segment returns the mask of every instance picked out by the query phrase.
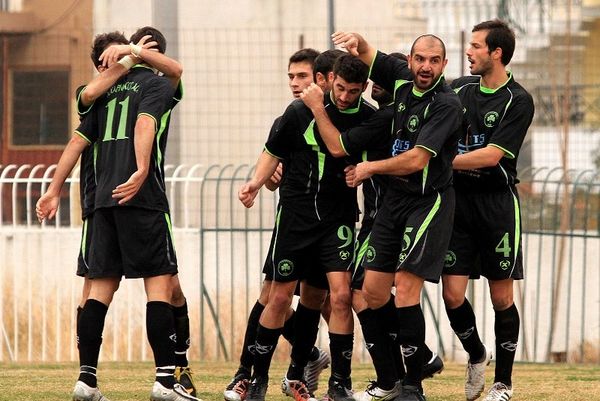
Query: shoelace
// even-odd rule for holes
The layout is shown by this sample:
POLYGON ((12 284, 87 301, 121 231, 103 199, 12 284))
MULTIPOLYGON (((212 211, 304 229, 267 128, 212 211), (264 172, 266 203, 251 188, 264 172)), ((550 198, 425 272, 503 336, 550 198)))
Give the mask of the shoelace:
POLYGON ((241 395, 247 391, 247 385, 248 381, 246 380, 239 380, 234 386, 232 390, 241 395))
POLYGON ((294 383, 290 383, 290 387, 294 396, 295 399, 299 399, 295 396, 297 395, 300 399, 307 400, 311 398, 311 396, 305 384, 301 382, 298 382, 294 383))

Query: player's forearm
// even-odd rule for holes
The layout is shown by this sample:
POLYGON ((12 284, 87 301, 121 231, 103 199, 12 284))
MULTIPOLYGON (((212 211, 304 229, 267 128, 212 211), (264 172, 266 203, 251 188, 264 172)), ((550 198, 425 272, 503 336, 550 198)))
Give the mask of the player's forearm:
POLYGON ((81 101, 84 106, 89 106, 99 97, 105 93, 123 76, 127 73, 129 69, 118 63, 116 63, 92 79, 86 86, 80 96, 81 101))
POLYGON ((169 79, 173 87, 177 87, 181 78, 183 71, 182 65, 175 60, 159 52, 146 49, 142 49, 139 53, 139 57, 145 62, 165 75, 165 77, 169 79))
POLYGON ((414 148, 394 157, 369 163, 369 171, 372 175, 377 174, 404 176, 423 170, 427 164, 430 158, 429 152, 420 148, 414 148))
POLYGON ((150 160, 155 137, 155 127, 154 120, 146 116, 140 116, 137 120, 134 133, 134 149, 135 153, 137 170, 144 173, 147 173, 149 169, 150 160))
POLYGON ((46 193, 48 193, 56 195, 60 193, 61 189, 69 175, 70 175, 80 156, 83 151, 89 144, 88 142, 77 134, 74 134, 65 148, 59 160, 52 179, 46 193))
POLYGON ((490 167, 497 165, 500 160, 504 155, 504 152, 500 149, 494 146, 485 146, 487 147, 462 154, 457 155, 453 161, 453 169, 460 170, 466 170, 490 167))
POLYGON ((343 157, 347 155, 340 142, 340 131, 333 125, 322 104, 320 106, 313 109, 311 109, 318 127, 320 134, 328 150, 333 157, 343 157))
POLYGON ((259 157, 255 167, 255 171, 252 180, 258 187, 262 187, 269 179, 273 175, 280 161, 275 157, 264 150, 259 157))

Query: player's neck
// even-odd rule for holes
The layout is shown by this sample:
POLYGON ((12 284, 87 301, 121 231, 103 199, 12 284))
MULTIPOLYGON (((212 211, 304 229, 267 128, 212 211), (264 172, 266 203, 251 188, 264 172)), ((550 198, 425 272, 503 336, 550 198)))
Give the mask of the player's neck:
POLYGON ((481 86, 491 89, 496 89, 504 85, 509 78, 509 74, 506 70, 504 65, 499 65, 498 67, 494 68, 487 74, 481 76, 481 86))

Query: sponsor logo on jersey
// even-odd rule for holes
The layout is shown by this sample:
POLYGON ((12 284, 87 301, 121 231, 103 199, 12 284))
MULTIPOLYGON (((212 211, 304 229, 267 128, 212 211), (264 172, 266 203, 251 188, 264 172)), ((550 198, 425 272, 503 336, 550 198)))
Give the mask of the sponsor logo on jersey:
POLYGON ((350 252, 346 250, 343 250, 339 252, 340 259, 343 260, 347 260, 350 256, 350 252))
POLYGON ((406 105, 404 103, 400 102, 398 105, 397 112, 402 112, 406 109, 406 105))
POLYGON ((512 263, 508 260, 503 260, 499 262, 499 265, 502 270, 506 270, 510 268, 511 264, 512 263))

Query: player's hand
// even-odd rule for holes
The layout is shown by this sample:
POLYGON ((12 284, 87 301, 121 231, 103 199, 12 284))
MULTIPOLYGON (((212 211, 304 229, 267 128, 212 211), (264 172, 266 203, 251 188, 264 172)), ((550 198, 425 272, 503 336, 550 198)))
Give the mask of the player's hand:
POLYGON ((47 192, 36 202, 36 214, 37 218, 40 223, 45 219, 51 219, 55 216, 58 209, 60 198, 59 196, 50 194, 47 192))
POLYGON ((119 199, 118 205, 122 205, 129 201, 137 194, 144 182, 147 176, 147 172, 138 170, 134 172, 126 182, 119 185, 113 190, 112 195, 112 199, 119 199))
POLYGON ((238 198, 247 209, 253 206, 256 197, 260 188, 260 187, 256 185, 253 181, 249 181, 240 188, 238 192, 238 198))
POLYGON ((354 173, 353 182, 352 180, 353 187, 357 187, 359 185, 365 180, 369 178, 373 175, 369 170, 370 164, 371 163, 367 161, 357 164, 354 173))
POLYGON ((303 101, 306 106, 312 110, 318 107, 323 107, 323 92, 321 88, 317 85, 315 83, 311 83, 308 87, 304 89, 300 95, 300 99, 303 101))
POLYGON ((331 35, 334 45, 339 46, 346 49, 349 53, 355 56, 359 55, 358 51, 359 39, 355 34, 341 31, 337 31, 331 35))
MULTIPOLYGON (((99 58, 102 63, 102 67, 110 67, 124 56, 131 54, 131 48, 129 44, 125 44, 121 45, 116 45, 110 46, 103 51, 99 58)), ((144 35, 137 44, 138 45, 145 49, 154 50, 158 50, 154 48, 159 44, 155 41, 146 42, 152 37, 149 35, 144 35)))
POLYGON ((356 166, 354 165, 349 165, 345 169, 344 168, 346 185, 349 187, 354 187, 355 172, 356 166))
POLYGON ((283 175, 283 167, 282 163, 279 163, 274 173, 273 174, 265 184, 266 187, 271 191, 275 191, 279 186, 281 182, 283 175))

